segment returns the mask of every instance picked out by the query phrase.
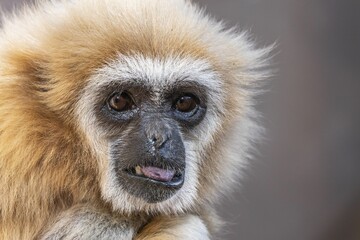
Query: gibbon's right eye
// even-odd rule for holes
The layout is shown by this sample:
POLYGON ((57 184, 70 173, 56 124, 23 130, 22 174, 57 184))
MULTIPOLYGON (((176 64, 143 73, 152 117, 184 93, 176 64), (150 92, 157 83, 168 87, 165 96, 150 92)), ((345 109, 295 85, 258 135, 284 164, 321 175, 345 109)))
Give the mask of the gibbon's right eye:
POLYGON ((125 92, 121 92, 123 93, 117 93, 115 94, 109 99, 108 104, 110 108, 118 112, 122 112, 131 110, 135 108, 136 106, 134 102, 129 94, 125 92))

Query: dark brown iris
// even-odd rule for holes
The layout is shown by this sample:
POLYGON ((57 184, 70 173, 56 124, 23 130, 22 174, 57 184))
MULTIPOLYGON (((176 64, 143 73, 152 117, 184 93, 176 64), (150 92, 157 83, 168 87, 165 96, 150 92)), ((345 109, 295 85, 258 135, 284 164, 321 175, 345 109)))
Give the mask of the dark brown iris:
POLYGON ((181 112, 190 112, 194 110, 197 106, 198 105, 197 100, 195 97, 186 95, 181 97, 177 100, 175 107, 176 109, 177 110, 181 112))
POLYGON ((135 106, 135 105, 132 99, 128 93, 124 92, 120 93, 117 93, 111 97, 111 98, 109 101, 109 106, 114 110, 119 112, 126 111, 133 109, 135 106))

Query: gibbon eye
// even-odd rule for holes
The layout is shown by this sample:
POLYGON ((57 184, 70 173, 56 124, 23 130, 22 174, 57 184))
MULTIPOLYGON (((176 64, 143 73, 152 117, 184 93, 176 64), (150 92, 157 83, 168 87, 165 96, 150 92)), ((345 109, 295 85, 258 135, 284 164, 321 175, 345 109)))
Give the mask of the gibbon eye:
POLYGON ((175 109, 180 112, 183 112, 188 113, 186 112, 191 112, 198 107, 199 101, 196 97, 189 95, 184 95, 177 100, 175 105, 175 109))
POLYGON ((125 92, 121 92, 123 93, 117 93, 113 95, 110 99, 108 105, 109 103, 110 108, 111 108, 116 111, 120 112, 127 111, 135 108, 135 104, 129 94, 125 92))

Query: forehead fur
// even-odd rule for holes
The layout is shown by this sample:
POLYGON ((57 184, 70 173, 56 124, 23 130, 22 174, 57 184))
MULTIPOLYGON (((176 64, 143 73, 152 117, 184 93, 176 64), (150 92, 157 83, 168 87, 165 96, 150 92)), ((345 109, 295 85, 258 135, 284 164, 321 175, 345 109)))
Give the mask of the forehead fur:
POLYGON ((101 80, 97 79, 92 82, 94 88, 98 88, 104 85, 108 85, 111 83, 120 81, 124 83, 129 82, 135 82, 152 87, 165 88, 174 84, 189 81, 195 81, 201 85, 210 87, 219 90, 222 85, 218 78, 217 73, 213 70, 211 65, 207 61, 200 59, 193 59, 189 57, 179 58, 181 57, 172 57, 171 55, 161 58, 151 58, 139 54, 131 56, 119 56, 118 58, 97 71, 97 75, 101 80))

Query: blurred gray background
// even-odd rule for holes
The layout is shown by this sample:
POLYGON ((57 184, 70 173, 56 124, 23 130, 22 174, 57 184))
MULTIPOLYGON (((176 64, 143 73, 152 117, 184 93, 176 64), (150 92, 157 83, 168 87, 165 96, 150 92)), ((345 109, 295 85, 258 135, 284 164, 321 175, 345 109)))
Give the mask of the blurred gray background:
MULTIPOLYGON (((265 117, 263 121, 269 132, 269 142, 260 146, 261 152, 253 162, 245 178, 232 195, 227 197, 218 208, 228 223, 222 239, 239 240, 360 240, 360 74, 360 0, 352 0, 193 0, 204 6, 217 18, 226 20, 229 26, 237 25, 242 29, 250 30, 260 47, 278 41, 278 48, 272 64, 278 71, 269 84, 270 91, 259 98, 259 108, 265 117)), ((27 0, 0 0, 0 6, 6 10, 10 10, 17 4, 27 0)))

